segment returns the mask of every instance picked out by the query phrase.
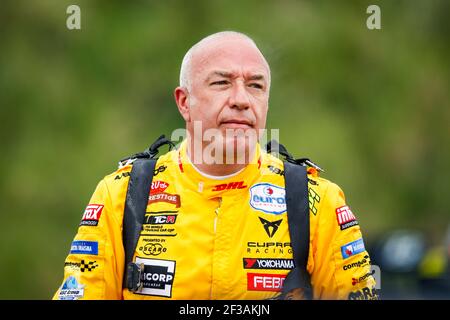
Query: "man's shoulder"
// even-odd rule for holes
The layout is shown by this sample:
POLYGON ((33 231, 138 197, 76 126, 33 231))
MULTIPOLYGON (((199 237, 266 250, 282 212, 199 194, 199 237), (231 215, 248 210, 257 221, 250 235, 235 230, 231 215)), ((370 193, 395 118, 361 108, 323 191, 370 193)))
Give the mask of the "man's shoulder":
POLYGON ((275 156, 263 150, 261 152, 261 165, 263 170, 268 170, 272 173, 284 176, 284 165, 282 160, 275 156))
MULTIPOLYGON (((341 190, 339 185, 328 179, 321 176, 319 170, 311 166, 307 166, 308 188, 313 188, 323 193, 327 192, 328 189, 333 192, 337 192, 341 190)), ((278 174, 284 176, 285 172, 284 167, 284 162, 277 157, 269 153, 262 152, 262 164, 265 168, 262 169, 269 169, 273 173, 278 174)))
MULTIPOLYGON (((123 162, 119 162, 118 168, 114 171, 108 174, 104 177, 104 181, 108 184, 113 183, 117 184, 124 183, 128 183, 129 177, 130 177, 133 166, 137 159, 130 159, 123 162)), ((174 161, 174 156, 177 150, 172 150, 162 155, 156 159, 157 161, 156 165, 155 170, 161 170, 161 166, 166 166, 170 163, 174 161)))
POLYGON ((308 188, 311 189, 320 195, 325 196, 326 194, 333 195, 343 195, 343 192, 340 186, 335 182, 321 176, 317 169, 308 167, 307 172, 308 184, 308 188))

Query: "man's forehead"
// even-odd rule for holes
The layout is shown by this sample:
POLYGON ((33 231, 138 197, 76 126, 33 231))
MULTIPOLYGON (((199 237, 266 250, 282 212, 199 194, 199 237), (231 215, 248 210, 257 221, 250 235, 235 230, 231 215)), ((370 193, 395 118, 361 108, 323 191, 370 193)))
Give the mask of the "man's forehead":
POLYGON ((217 39, 204 44, 196 50, 193 59, 194 69, 198 67, 201 70, 210 72, 218 70, 229 72, 245 71, 247 73, 257 73, 259 74, 268 72, 268 65, 260 51, 253 43, 246 39, 233 38, 235 39, 225 39, 221 41, 217 39))
POLYGON ((234 78, 238 77, 242 75, 246 78, 250 80, 267 80, 267 76, 265 71, 263 70, 256 70, 258 69, 253 70, 249 69, 247 70, 225 69, 212 69, 211 71, 207 70, 205 71, 207 71, 205 75, 206 79, 211 79, 216 77, 227 78, 234 78))

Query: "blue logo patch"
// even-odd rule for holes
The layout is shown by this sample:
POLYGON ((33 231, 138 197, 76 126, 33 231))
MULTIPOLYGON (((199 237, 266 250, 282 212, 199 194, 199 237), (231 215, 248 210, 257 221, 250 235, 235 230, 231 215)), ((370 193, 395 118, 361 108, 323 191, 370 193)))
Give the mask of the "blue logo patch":
POLYGON ((361 238, 357 240, 344 245, 344 246, 341 247, 342 258, 346 259, 352 256, 360 253, 365 251, 365 248, 364 243, 362 238, 361 238))
POLYGON ((73 241, 71 245, 70 255, 71 254, 83 254, 98 255, 98 242, 94 241, 73 241))
POLYGON ((84 295, 84 285, 78 283, 77 279, 73 276, 69 276, 64 283, 60 291, 59 295, 59 299, 62 300, 76 300, 83 297, 84 295))
POLYGON ((272 184, 266 183, 259 183, 250 187, 250 203, 251 207, 257 210, 267 213, 274 214, 278 215, 286 212, 286 206, 285 189, 281 187, 272 184))

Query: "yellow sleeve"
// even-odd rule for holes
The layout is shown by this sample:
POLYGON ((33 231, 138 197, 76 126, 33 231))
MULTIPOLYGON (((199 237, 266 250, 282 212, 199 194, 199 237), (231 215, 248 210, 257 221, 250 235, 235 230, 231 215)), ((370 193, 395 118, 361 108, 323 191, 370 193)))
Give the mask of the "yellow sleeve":
POLYGON ((64 265, 64 279, 61 286, 54 295, 53 299, 67 300, 90 299, 122 299, 122 283, 124 267, 124 253, 121 234, 122 224, 117 211, 123 209, 123 204, 118 204, 113 201, 105 178, 99 183, 84 212, 76 235, 73 241, 64 265))
POLYGON ((310 252, 308 264, 308 270, 311 275, 311 280, 314 299, 378 299, 375 288, 375 281, 371 273, 370 258, 365 246, 360 227, 350 208, 346 203, 343 191, 335 184, 320 178, 315 186, 309 186, 311 232, 310 237, 310 252))

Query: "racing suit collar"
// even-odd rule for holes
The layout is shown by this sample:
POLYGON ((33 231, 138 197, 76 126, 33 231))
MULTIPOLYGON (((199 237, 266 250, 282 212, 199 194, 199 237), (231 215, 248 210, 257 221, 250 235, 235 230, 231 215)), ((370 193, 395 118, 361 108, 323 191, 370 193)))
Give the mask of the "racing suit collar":
POLYGON ((252 161, 237 173, 226 176, 218 177, 208 176, 200 173, 188 157, 187 152, 187 142, 185 139, 181 144, 178 151, 174 156, 178 157, 176 160, 183 180, 190 180, 186 183, 192 184, 193 190, 203 194, 208 198, 213 198, 220 197, 224 195, 230 196, 240 193, 245 190, 247 190, 258 177, 260 173, 261 161, 261 148, 259 144, 256 144, 256 149, 252 161))

